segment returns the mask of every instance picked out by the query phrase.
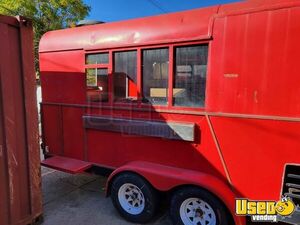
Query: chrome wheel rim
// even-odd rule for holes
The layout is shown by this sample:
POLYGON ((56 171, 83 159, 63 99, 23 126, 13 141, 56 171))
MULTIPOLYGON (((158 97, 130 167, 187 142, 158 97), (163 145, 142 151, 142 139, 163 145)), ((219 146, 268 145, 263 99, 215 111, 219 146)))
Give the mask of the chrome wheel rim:
POLYGON ((134 215, 136 215, 141 214, 145 207, 145 199, 143 194, 141 190, 135 185, 128 183, 126 183, 121 186, 118 192, 118 199, 121 206, 127 213, 134 215))
POLYGON ((184 225, 216 225, 216 215, 214 211, 210 205, 206 202, 198 198, 188 198, 181 204, 180 209, 180 216, 182 221, 184 225))

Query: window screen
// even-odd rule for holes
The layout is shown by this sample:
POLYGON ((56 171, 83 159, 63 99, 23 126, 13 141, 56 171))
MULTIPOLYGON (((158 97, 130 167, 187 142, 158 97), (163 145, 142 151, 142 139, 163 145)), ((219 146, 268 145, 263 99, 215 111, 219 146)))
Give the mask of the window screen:
POLYGON ((87 69, 86 71, 87 91, 87 98, 89 102, 107 102, 108 100, 108 69, 100 69, 95 68, 91 69, 87 69))
POLYGON ((95 54, 90 54, 86 55, 86 64, 108 64, 109 62, 109 54, 107 53, 99 53, 95 54))
POLYGON ((203 45, 199 46, 179 47, 175 51, 176 56, 175 69, 174 85, 173 90, 173 101, 175 106, 200 107, 204 107, 206 84, 206 75, 207 65, 208 49, 208 45, 203 45))
POLYGON ((114 53, 114 100, 117 101, 123 101, 135 99, 137 96, 137 52, 135 51, 129 51, 125 52, 118 52, 114 53))
POLYGON ((169 65, 169 52, 168 48, 159 49, 143 50, 143 92, 144 102, 148 102, 152 104, 159 105, 167 105, 168 89, 168 77, 169 69, 168 71, 169 65))

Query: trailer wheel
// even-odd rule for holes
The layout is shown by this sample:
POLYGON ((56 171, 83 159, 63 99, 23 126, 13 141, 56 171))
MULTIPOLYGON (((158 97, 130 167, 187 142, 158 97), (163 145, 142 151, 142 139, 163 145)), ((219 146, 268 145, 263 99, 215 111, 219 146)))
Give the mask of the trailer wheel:
POLYGON ((174 225, 228 225, 230 220, 228 216, 227 211, 225 207, 220 200, 207 191, 199 188, 193 187, 184 188, 174 193, 171 200, 170 210, 170 214, 172 221, 174 225))
POLYGON ((155 213, 158 204, 158 200, 157 193, 147 181, 141 177, 137 175, 130 173, 126 173, 117 177, 112 181, 111 190, 111 195, 112 201, 115 207, 121 215, 127 220, 131 222, 138 223, 145 223, 152 219, 155 213))

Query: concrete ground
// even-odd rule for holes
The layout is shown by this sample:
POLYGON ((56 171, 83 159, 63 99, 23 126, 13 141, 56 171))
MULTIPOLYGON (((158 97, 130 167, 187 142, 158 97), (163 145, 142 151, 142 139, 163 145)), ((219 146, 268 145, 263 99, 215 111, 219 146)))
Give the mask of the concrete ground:
MULTIPOLYGON (((121 218, 111 203, 111 199, 105 197, 104 189, 106 180, 104 177, 86 174, 78 175, 72 175, 54 170, 42 167, 42 182, 44 206, 44 221, 43 225, 131 225, 131 223, 126 222, 123 218, 121 218)), ((162 211, 153 222, 152 222, 147 225, 171 225, 168 214, 162 211)), ((259 225, 259 223, 250 223, 247 225, 259 225)), ((271 225, 268 223, 260 223, 264 225, 271 225)), ((282 223, 277 223, 275 224, 279 225, 282 223)))
MULTIPOLYGON (((111 202, 110 198, 106 198, 104 193, 105 181, 104 177, 93 175, 72 175, 42 167, 42 181, 44 205, 44 221, 43 225, 128 225, 133 224, 127 222, 118 215, 111 202)), ((161 215, 148 225, 171 225, 167 215, 161 215)))

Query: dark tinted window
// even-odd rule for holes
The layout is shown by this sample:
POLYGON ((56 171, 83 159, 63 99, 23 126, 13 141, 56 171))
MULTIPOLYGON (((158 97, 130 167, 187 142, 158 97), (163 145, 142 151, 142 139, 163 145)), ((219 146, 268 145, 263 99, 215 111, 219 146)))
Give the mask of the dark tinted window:
POLYGON ((134 99, 137 97, 136 89, 137 73, 137 52, 135 51, 128 51, 126 52, 118 52, 114 53, 114 100, 117 101, 121 101, 125 100, 134 99))
POLYGON ((163 105, 167 104, 168 90, 168 86, 169 60, 169 52, 168 48, 164 48, 160 49, 144 50, 143 53, 143 93, 144 101, 153 104, 163 105))
POLYGON ((86 71, 87 91, 87 98, 89 102, 107 102, 108 100, 108 69, 100 69, 95 68, 91 69, 87 69, 86 71))
POLYGON ((109 54, 107 53, 99 53, 95 54, 90 54, 86 55, 86 64, 108 64, 109 62, 109 54))
POLYGON ((173 100, 175 106, 200 107, 204 106, 205 99, 206 81, 207 62, 208 52, 208 45, 202 45, 200 46, 178 47, 175 52, 176 61, 175 64, 175 72, 173 94, 173 100))

